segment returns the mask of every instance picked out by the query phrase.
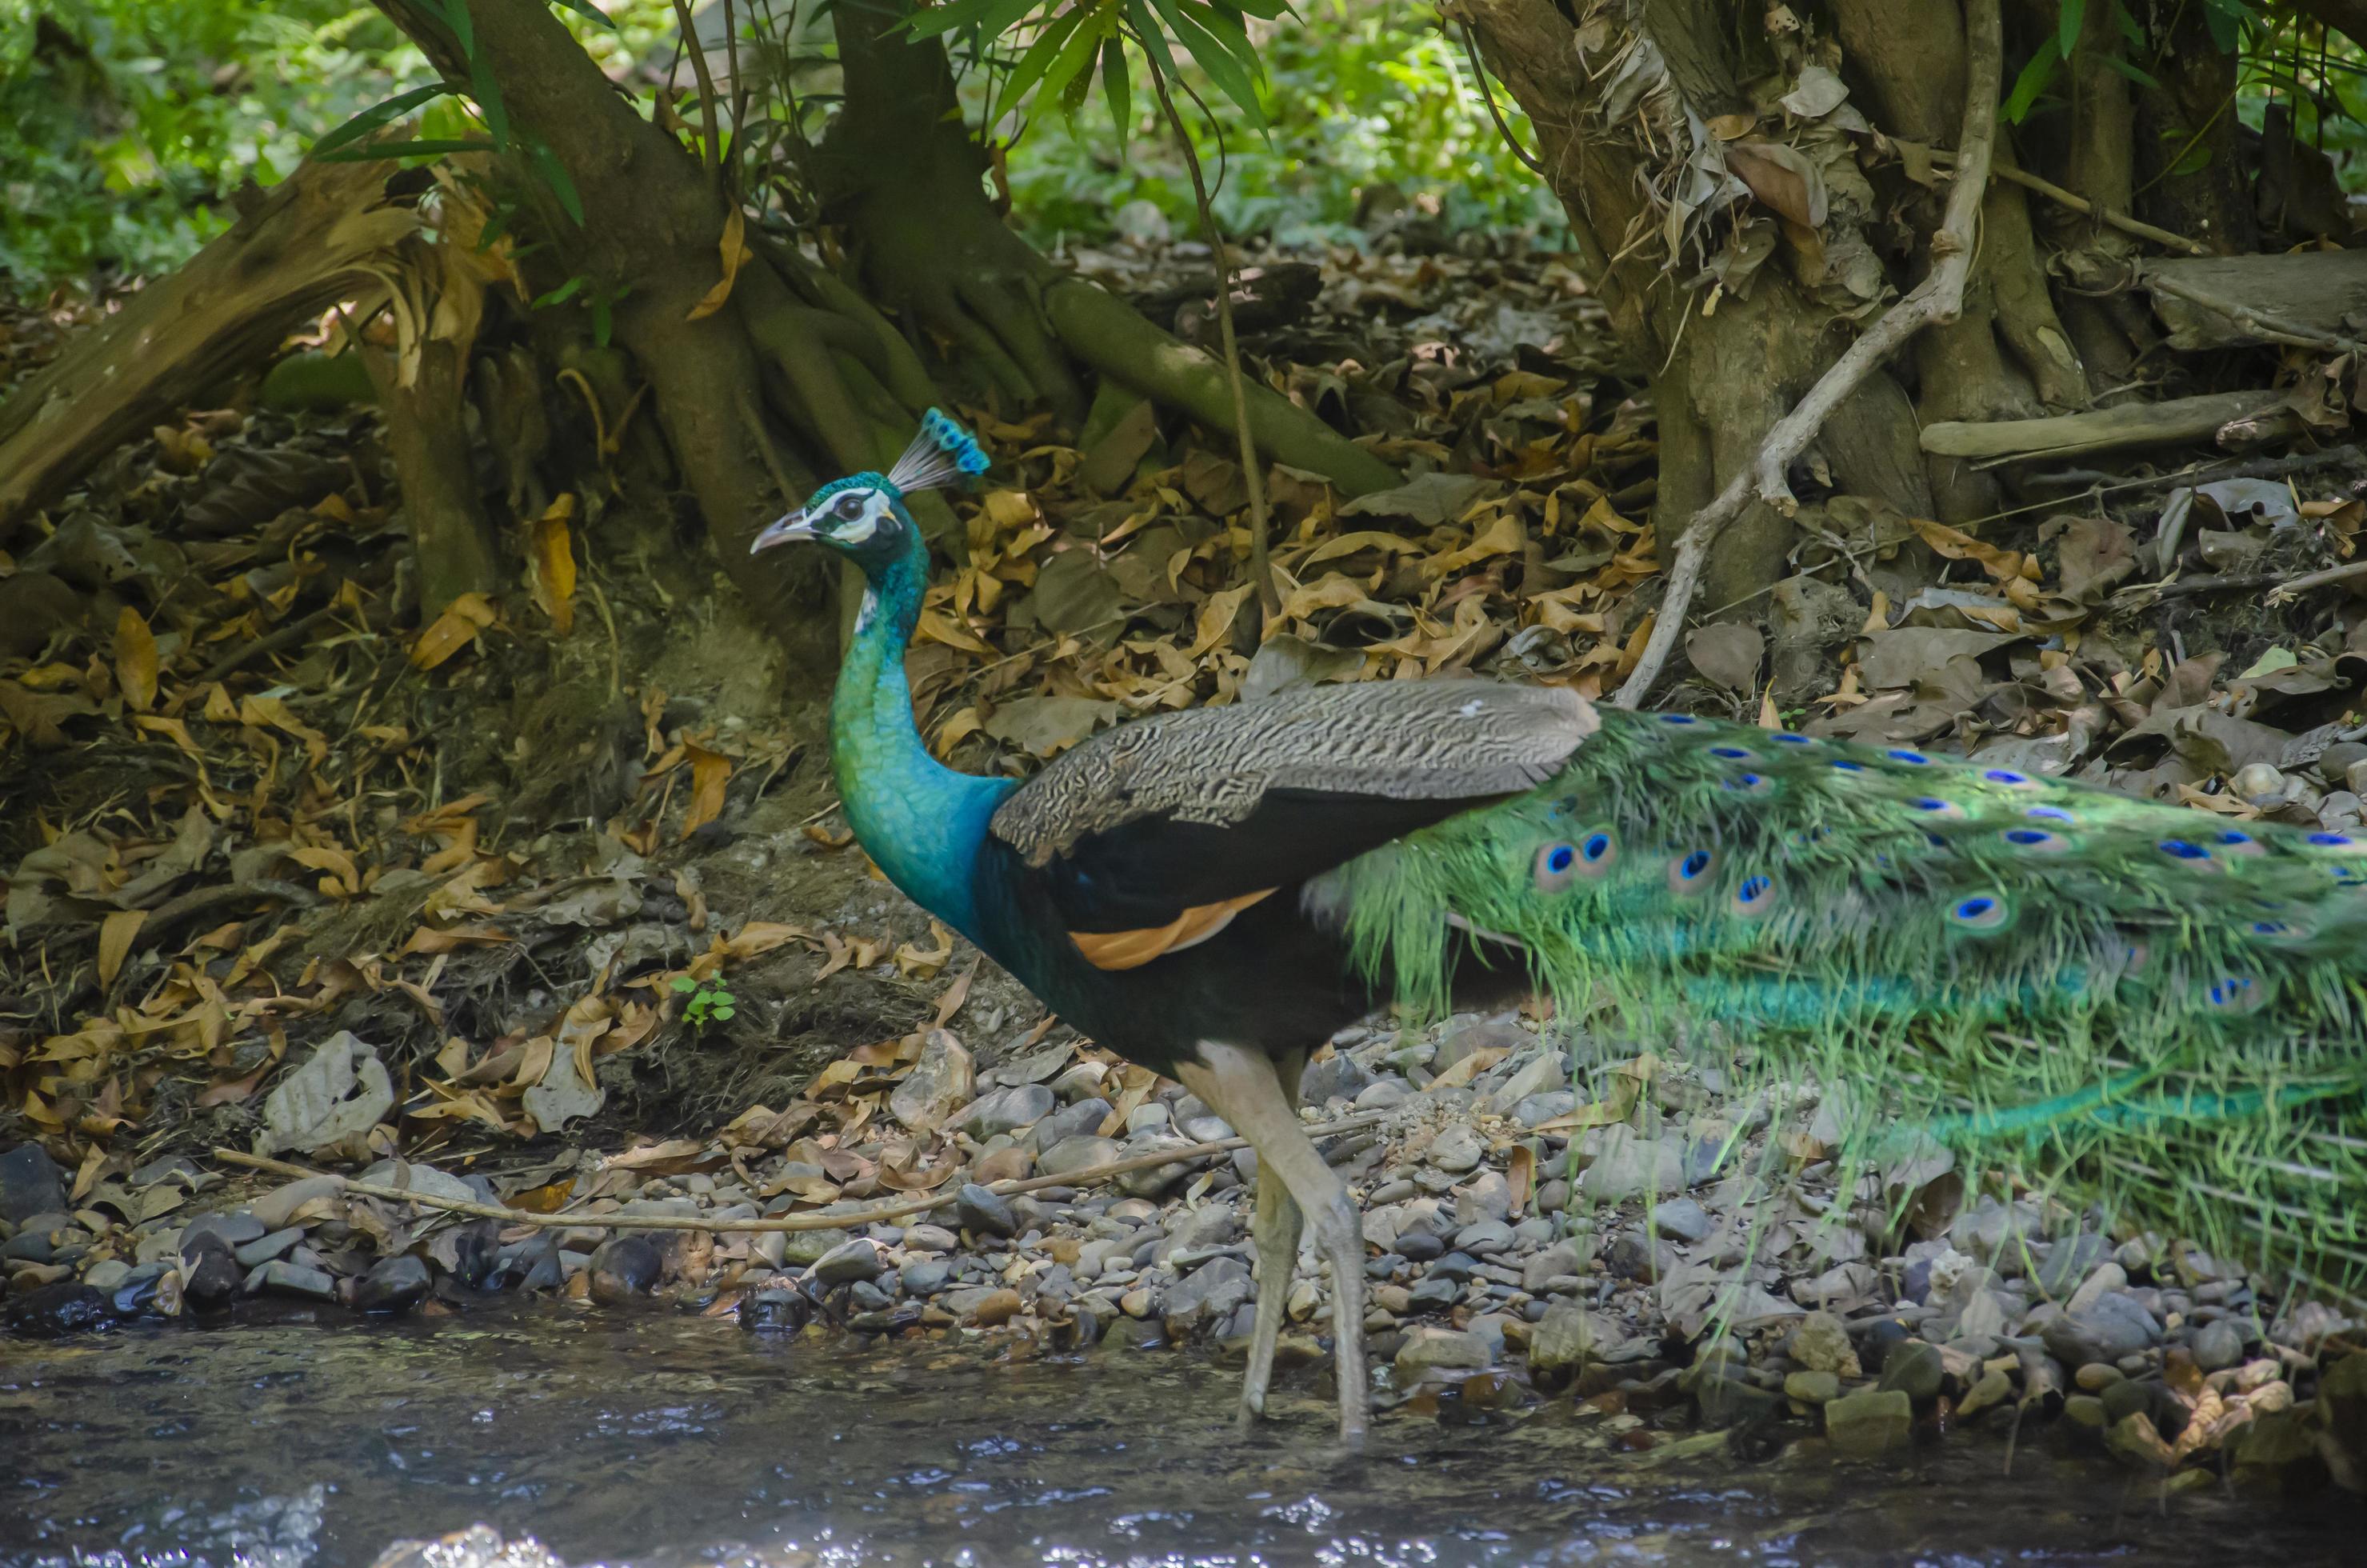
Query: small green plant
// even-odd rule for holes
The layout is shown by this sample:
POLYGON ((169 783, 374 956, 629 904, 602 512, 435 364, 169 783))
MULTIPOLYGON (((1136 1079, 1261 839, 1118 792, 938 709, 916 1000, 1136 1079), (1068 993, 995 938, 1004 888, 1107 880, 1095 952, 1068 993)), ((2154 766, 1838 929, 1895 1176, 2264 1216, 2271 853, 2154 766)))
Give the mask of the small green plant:
POLYGON ((704 1031, 709 1025, 730 1019, 736 1013, 735 997, 718 979, 702 982, 685 974, 676 978, 671 986, 674 992, 690 994, 684 1015, 694 1028, 704 1031))

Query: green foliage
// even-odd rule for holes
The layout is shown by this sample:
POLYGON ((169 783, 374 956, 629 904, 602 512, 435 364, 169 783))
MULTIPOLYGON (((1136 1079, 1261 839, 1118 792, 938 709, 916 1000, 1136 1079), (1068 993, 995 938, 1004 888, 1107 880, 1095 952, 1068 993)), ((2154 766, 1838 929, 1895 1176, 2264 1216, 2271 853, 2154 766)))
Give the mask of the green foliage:
POLYGON ((727 1021, 736 1015, 736 999, 719 979, 701 982, 685 974, 676 978, 671 986, 674 992, 690 994, 683 1015, 693 1028, 702 1032, 712 1024, 727 1021))
POLYGON ((146 0, 91 0, 67 7, 0 0, 0 211, 1 286, 29 294, 59 281, 85 280, 99 268, 147 275, 171 268, 232 221, 227 197, 246 179, 269 187, 293 168, 314 136, 391 91, 425 82, 426 65, 375 8, 347 0, 215 0, 165 6, 146 0))
MULTIPOLYGON (((1264 72, 1256 87, 1263 136, 1235 117, 1204 117, 1185 102, 1185 119, 1214 184, 1212 206, 1229 233, 1264 233, 1281 241, 1353 240, 1365 206, 1376 199, 1418 205, 1448 229, 1501 226, 1558 230, 1564 220, 1552 196, 1506 146, 1490 120, 1469 60, 1456 40, 1401 9, 1361 0, 1315 0, 1254 34, 1264 72)), ((1111 72, 1104 53, 1102 95, 1081 97, 1062 114, 1035 113, 1007 159, 1014 221, 1038 243, 1109 234, 1116 212, 1130 202, 1148 201, 1181 233, 1196 231, 1196 210, 1184 162, 1150 92, 1111 72)), ((1177 85, 1212 106, 1229 99, 1195 64, 1177 74, 1177 85)), ((1500 88, 1497 102, 1517 136, 1532 136, 1525 118, 1500 88)))

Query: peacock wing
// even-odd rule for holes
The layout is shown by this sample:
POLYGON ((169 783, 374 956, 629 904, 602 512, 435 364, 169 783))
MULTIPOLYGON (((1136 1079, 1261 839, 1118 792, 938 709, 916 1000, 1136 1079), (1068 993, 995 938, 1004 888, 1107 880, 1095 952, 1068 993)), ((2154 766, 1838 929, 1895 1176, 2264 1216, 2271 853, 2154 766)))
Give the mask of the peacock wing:
POLYGON ((1458 680, 1310 687, 1229 705, 1147 717, 1108 732, 1059 757, 999 807, 989 828, 1036 881, 1071 933, 1130 933, 1166 927, 1190 913, 1294 883, 1456 812, 1522 792, 1556 775, 1598 723, 1585 699, 1562 689, 1458 680))

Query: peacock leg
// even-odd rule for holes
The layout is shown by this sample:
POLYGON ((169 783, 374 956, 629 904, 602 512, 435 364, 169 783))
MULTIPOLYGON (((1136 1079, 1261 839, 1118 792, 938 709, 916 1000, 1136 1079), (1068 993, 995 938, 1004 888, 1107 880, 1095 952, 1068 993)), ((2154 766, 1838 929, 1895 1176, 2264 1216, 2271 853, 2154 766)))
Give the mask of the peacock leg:
MULTIPOLYGON (((1284 1318, 1301 1236, 1303 1215, 1285 1185, 1261 1162, 1257 1177, 1255 1213, 1252 1227, 1259 1300, 1242 1394, 1241 1425, 1245 1430, 1263 1413, 1277 1339, 1284 1318)), ((1275 1061, 1277 1078, 1292 1108, 1298 1106, 1297 1085, 1306 1062, 1305 1053, 1293 1053, 1275 1061)))
POLYGON ((1318 1244, 1331 1267, 1334 1343, 1342 1439, 1349 1448, 1361 1448, 1369 1421, 1364 1345, 1364 1244, 1360 1224, 1344 1186, 1305 1133, 1272 1059, 1262 1052, 1221 1042, 1204 1041, 1199 1048, 1200 1061, 1180 1063, 1177 1076, 1248 1141, 1257 1153, 1262 1183, 1269 1173, 1278 1178, 1316 1231, 1318 1244))

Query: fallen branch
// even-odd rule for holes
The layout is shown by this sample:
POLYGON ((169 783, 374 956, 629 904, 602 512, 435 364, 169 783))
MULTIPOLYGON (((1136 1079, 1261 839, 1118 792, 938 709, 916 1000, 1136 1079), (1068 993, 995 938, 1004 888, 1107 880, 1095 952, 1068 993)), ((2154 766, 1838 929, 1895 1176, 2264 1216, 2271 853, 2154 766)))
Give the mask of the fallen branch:
POLYGON ((2352 353, 2367 347, 2357 339, 2317 328, 2280 313, 2238 300, 2225 297, 2167 267, 2146 267, 2140 275, 2142 283, 2154 290, 2179 298, 2233 322, 2247 336, 2262 341, 2340 353, 2352 353))
POLYGON ((1655 685, 1684 627, 1685 615, 1716 539, 1757 498, 1790 517, 1797 508, 1784 474, 1834 411, 1884 362, 1927 325, 1957 320, 1974 254, 1974 232, 1991 161, 2002 52, 1999 0, 1967 0, 1966 89, 1955 178, 1931 249, 1934 264, 1923 280, 1844 351, 1801 401, 1767 433, 1755 457, 1682 530, 1656 624, 1635 668, 1614 699, 1620 707, 1637 707, 1655 685))
MULTIPOLYGON (((2198 242, 2107 208, 2101 209, 2082 196, 2019 167, 2005 164, 1991 166, 1988 177, 2018 185, 2100 222, 2188 256, 2203 256, 2212 254, 2198 242)), ((1933 161, 1944 164, 1954 162, 1954 155, 1943 150, 1933 150, 1933 161)))
POLYGON ((2180 442, 2215 437, 2224 426, 2271 412, 2285 403, 2284 394, 2258 390, 2203 394, 2152 403, 2134 403, 2070 415, 1994 421, 1941 421, 1924 426, 1919 442, 1924 451, 1943 456, 1972 459, 2014 459, 2065 455, 2123 447, 2180 442))
POLYGON ((2276 605, 2306 592, 2319 587, 2367 578, 2367 561, 2361 561, 2302 574, 2281 583, 2269 594, 2267 603, 2276 605))
MULTIPOLYGON (((753 1219, 707 1219, 679 1215, 599 1215, 576 1212, 540 1214, 361 1180, 220 1146, 211 1154, 219 1162, 300 1179, 321 1177, 336 1182, 343 1192, 518 1225, 549 1229, 683 1230, 734 1233, 791 1233, 847 1228, 893 1221, 946 1206, 954 1199, 945 1192, 934 1191, 870 1210, 836 1213, 817 1212, 753 1219)), ((1132 1172, 1251 1147, 1243 1137, 1197 1142, 1112 1161, 1056 1176, 998 1181, 987 1188, 1000 1196, 1015 1196, 1059 1187, 1074 1187, 1132 1172)), ((1328 1138, 1376 1125, 1388 1113, 1376 1110, 1305 1130, 1310 1138, 1328 1138)))
POLYGON ((107 453, 171 418, 219 382, 260 365, 299 324, 345 297, 384 293, 365 266, 419 226, 414 210, 388 201, 383 189, 391 165, 383 163, 306 163, 252 204, 236 223, 174 273, 146 286, 0 405, 0 534, 65 491, 107 453))

